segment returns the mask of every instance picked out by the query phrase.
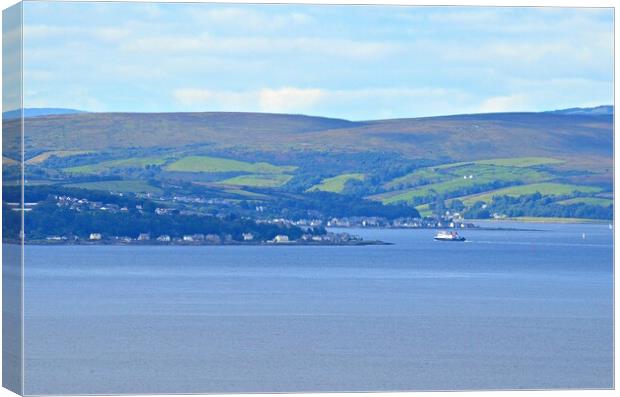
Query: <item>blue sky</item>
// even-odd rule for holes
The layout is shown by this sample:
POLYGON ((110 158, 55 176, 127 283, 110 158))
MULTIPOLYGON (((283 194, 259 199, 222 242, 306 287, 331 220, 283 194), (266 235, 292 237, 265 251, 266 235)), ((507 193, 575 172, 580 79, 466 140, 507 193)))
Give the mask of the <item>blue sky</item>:
POLYGON ((532 111, 613 103, 613 13, 611 9, 409 7, 397 6, 343 6, 146 3, 77 3, 25 2, 24 9, 24 107, 65 107, 97 111, 157 112, 162 111, 249 111, 311 114, 356 120, 497 111, 532 111))

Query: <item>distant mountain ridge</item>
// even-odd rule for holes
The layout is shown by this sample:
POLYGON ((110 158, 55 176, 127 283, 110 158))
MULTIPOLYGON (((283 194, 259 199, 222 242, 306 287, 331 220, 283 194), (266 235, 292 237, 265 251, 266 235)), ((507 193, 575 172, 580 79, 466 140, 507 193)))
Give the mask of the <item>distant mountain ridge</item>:
MULTIPOLYGON (((63 108, 23 108, 25 118, 52 115, 60 115, 80 113, 85 113, 85 111, 73 109, 63 108)), ((21 110, 19 109, 3 112, 2 117, 4 119, 15 119, 21 117, 21 110)))
MULTIPOLYGON (((613 157, 613 118, 610 114, 558 112, 477 114, 355 122, 345 120, 299 115, 256 113, 205 112, 201 113, 79 113, 33 117, 28 120, 25 151, 58 150, 82 150, 101 151, 132 148, 141 150, 170 149, 188 147, 207 147, 213 151, 268 152, 291 156, 304 152, 339 153, 391 153, 412 159, 447 160, 461 161, 505 157, 549 157, 576 161, 580 159, 592 163, 608 164, 613 157)), ((18 150, 20 141, 6 143, 18 150)), ((6 128, 19 121, 8 119, 6 128)))
POLYGON ((601 106, 581 108, 581 107, 570 108, 551 111, 549 113, 563 114, 570 115, 614 115, 614 105, 602 105, 601 106))
MULTIPOLYGON (((594 107, 578 107, 538 112, 502 112, 505 113, 551 113, 569 115, 614 115, 614 105, 601 105, 594 107)), ((24 108, 24 117, 35 117, 51 115, 63 115, 81 113, 88 113, 88 111, 66 108, 24 108)), ((355 122, 344 119, 322 117, 297 114, 271 114, 277 116, 283 116, 298 117, 310 119, 319 119, 337 121, 343 124, 352 123, 364 123, 364 121, 355 122)), ((269 113, 234 112, 198 112, 198 114, 240 115, 265 114, 269 113)), ((19 109, 3 112, 3 119, 8 119, 19 118, 21 114, 19 109)), ((108 113, 126 114, 196 114, 197 112, 144 113, 136 112, 110 112, 108 113)), ((456 115, 434 116, 435 117, 445 117, 464 116, 464 114, 454 114, 456 115)), ((479 115, 485 113, 473 113, 467 115, 479 115)), ((421 119, 431 117, 425 116, 420 117, 414 117, 421 119)), ((411 118, 402 118, 406 120, 411 118)))

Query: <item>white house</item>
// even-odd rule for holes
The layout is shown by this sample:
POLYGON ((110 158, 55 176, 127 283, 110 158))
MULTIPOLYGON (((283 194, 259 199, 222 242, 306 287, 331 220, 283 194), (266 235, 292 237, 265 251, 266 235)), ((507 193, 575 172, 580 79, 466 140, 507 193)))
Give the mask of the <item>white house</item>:
POLYGON ((89 237, 89 239, 94 241, 103 239, 102 238, 102 235, 99 233, 91 233, 89 237))
POLYGON ((279 243, 284 243, 289 242, 289 237, 286 235, 278 235, 274 237, 274 242, 279 243))

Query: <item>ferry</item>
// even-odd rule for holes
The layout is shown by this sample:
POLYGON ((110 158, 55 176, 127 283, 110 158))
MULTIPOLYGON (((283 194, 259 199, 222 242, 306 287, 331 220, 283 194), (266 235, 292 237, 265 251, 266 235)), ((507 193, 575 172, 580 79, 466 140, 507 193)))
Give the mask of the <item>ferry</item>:
POLYGON ((451 232, 443 231, 438 232, 434 238, 434 239, 438 241, 464 241, 467 240, 463 237, 458 235, 458 233, 454 231, 451 232))

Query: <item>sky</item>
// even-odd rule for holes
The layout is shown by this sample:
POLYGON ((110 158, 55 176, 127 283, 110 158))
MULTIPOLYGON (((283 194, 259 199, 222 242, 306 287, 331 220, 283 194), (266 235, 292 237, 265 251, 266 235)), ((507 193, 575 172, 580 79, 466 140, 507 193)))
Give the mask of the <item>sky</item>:
POLYGON ((593 106, 613 103, 613 13, 612 9, 286 5, 200 4, 192 3, 93 3, 24 2, 24 107, 64 107, 92 111, 165 112, 190 111, 245 111, 304 114, 360 120, 503 111, 538 111, 580 106, 593 106))

